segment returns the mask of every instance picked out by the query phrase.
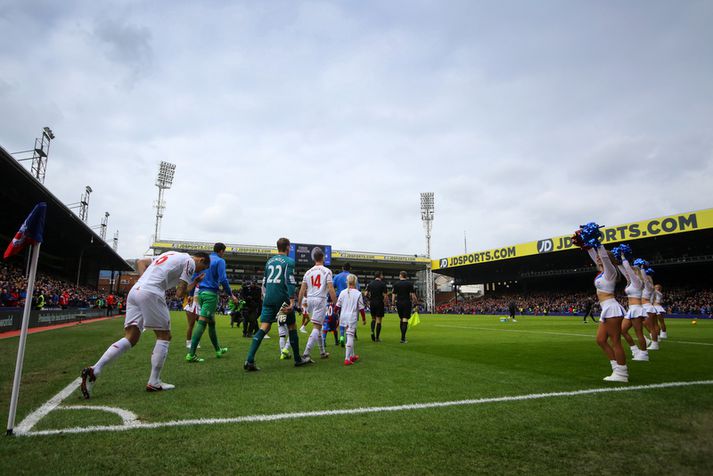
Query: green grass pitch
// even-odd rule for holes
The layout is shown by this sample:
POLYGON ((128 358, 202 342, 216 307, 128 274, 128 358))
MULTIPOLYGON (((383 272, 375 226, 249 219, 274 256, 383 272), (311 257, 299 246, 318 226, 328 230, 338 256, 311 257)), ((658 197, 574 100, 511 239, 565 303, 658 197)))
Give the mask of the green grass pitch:
MULTIPOLYGON (((668 388, 654 388, 441 407, 344 415, 324 415, 268 421, 221 423, 71 434, 0 437, 0 474, 219 474, 649 474, 713 474, 713 384, 668 388)), ((262 372, 246 373, 242 367, 250 341, 229 326, 227 317, 218 317, 220 343, 231 350, 221 359, 215 359, 206 333, 202 343, 203 364, 185 363, 185 316, 173 312, 173 340, 162 378, 177 386, 174 391, 149 394, 143 390, 149 375, 153 334, 148 332, 137 346, 103 371, 90 401, 81 400, 77 390, 61 404, 115 407, 133 412, 142 423, 392 406, 680 382, 713 381, 713 322, 668 319, 669 337, 647 363, 629 362, 630 384, 611 384, 601 381, 611 368, 594 341, 595 323, 582 324, 581 318, 523 317, 516 323, 501 323, 496 316, 422 316, 422 324, 409 330, 408 345, 399 344, 397 317, 387 315, 380 345, 370 341, 368 324, 360 327, 356 350, 362 359, 355 366, 343 367, 343 351, 328 338, 329 359, 301 369, 278 359, 277 328, 273 329, 256 356, 262 372)), ((82 367, 94 363, 107 347, 123 334, 121 318, 29 335, 17 423, 76 379, 82 367)), ((110 412, 64 409, 60 406, 39 421, 32 431, 122 424, 120 416, 110 412)), ((0 340, 0 410, 6 419, 18 338, 0 340)), ((303 349, 307 336, 300 333, 300 344, 303 349)))

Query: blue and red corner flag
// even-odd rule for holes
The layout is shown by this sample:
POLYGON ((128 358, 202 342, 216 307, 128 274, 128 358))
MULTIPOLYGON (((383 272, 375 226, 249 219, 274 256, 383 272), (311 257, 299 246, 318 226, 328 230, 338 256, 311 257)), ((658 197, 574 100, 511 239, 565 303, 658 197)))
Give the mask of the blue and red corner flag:
POLYGON ((21 252, 26 246, 36 244, 42 242, 45 223, 46 211, 47 206, 45 202, 40 202, 34 208, 30 214, 26 219, 5 251, 4 256, 4 260, 12 256, 21 252))

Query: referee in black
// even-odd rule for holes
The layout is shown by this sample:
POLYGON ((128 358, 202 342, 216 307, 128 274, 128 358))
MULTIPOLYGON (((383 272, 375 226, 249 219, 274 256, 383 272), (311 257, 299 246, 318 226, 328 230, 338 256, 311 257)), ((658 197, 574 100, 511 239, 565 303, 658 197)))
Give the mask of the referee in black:
POLYGON ((406 333, 413 305, 417 302, 417 298, 413 283, 407 279, 408 275, 406 271, 399 272, 399 281, 393 284, 392 295, 392 305, 396 306, 400 321, 401 339, 400 343, 404 344, 407 343, 406 337, 406 333))
POLYGON ((385 312, 385 306, 388 292, 386 284, 382 281, 382 273, 378 270, 375 274, 375 279, 368 284, 367 289, 367 296, 369 300, 370 312, 372 317, 371 324, 371 341, 380 342, 380 334, 382 326, 382 322, 385 312))

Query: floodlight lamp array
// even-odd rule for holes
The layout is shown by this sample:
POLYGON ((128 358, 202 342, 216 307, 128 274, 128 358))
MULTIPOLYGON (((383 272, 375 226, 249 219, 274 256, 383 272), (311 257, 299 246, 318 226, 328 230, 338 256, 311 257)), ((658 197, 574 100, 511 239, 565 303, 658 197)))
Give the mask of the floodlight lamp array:
POLYGON ((421 193, 421 214, 422 220, 433 220, 434 214, 434 192, 427 192, 425 193, 421 193))
POLYGON ((171 187, 173 180, 176 166, 177 165, 163 161, 160 164, 158 175, 156 181, 156 187, 167 189, 171 187))

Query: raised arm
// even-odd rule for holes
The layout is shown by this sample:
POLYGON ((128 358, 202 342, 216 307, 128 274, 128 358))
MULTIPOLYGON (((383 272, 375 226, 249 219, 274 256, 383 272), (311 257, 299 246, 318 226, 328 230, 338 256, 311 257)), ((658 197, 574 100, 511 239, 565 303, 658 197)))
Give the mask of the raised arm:
POLYGON ((642 276, 641 278, 643 282, 643 285, 646 290, 650 292, 653 292, 654 287, 653 286, 653 281, 651 277, 645 274, 645 272, 642 272, 642 276))
POLYGON ((617 265, 617 268, 622 275, 626 278, 628 284, 629 282, 630 284, 631 280, 630 276, 628 273, 626 269, 621 265, 617 265))
POLYGON ((602 264, 604 268, 604 277, 609 280, 615 280, 617 275, 617 270, 615 266, 611 261, 609 254, 603 245, 597 248, 597 253, 601 260, 602 264))
POLYGON ((635 287, 640 288, 643 284, 641 280, 637 274, 631 266, 627 259, 625 257, 622 259, 623 267, 630 281, 635 287))
POLYGON ((597 262, 597 253, 595 249, 591 248, 587 248, 586 250, 592 260, 595 264, 596 266, 597 262))

